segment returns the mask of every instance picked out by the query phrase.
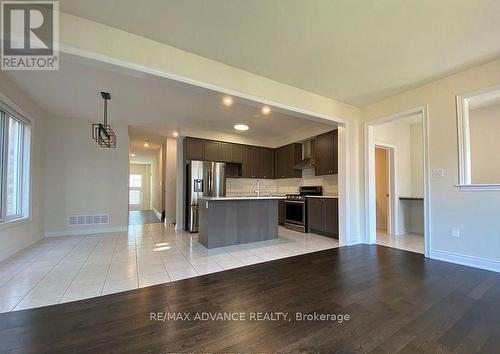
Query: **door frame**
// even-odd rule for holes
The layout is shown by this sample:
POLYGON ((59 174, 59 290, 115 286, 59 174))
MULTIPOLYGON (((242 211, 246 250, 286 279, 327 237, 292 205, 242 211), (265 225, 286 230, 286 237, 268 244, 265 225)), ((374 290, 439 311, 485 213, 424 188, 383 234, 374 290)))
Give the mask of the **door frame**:
POLYGON ((397 202, 397 180, 396 157, 396 146, 391 144, 375 142, 375 148, 379 148, 387 151, 388 159, 388 186, 389 198, 388 202, 387 223, 387 232, 389 235, 393 235, 397 234, 398 226, 399 214, 399 210, 397 202))
POLYGON ((365 184, 365 238, 364 243, 371 244, 376 244, 376 231, 375 178, 375 145, 374 128, 379 125, 397 120, 407 116, 418 114, 422 115, 422 124, 424 171, 423 170, 424 183, 424 253, 426 257, 430 257, 431 241, 432 241, 430 224, 431 225, 430 182, 429 139, 428 107, 425 105, 380 118, 365 122, 364 127, 365 184))

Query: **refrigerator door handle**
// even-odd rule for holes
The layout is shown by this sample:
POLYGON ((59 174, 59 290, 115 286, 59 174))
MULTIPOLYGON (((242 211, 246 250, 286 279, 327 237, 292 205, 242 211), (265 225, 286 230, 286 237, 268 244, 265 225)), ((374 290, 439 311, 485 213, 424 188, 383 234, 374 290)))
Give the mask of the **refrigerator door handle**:
POLYGON ((208 192, 209 196, 212 196, 213 192, 213 186, 212 171, 210 168, 208 171, 208 192))

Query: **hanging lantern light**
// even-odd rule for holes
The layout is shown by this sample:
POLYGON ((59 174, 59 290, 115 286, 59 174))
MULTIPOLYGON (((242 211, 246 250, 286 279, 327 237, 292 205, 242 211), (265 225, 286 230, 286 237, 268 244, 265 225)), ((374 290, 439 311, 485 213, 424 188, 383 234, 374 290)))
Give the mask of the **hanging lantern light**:
POLYGON ((96 141, 99 146, 106 148, 116 148, 116 136, 111 126, 112 125, 108 125, 107 118, 107 101, 111 99, 110 93, 106 92, 101 92, 101 95, 104 101, 104 118, 103 123, 92 123, 92 138, 96 141))

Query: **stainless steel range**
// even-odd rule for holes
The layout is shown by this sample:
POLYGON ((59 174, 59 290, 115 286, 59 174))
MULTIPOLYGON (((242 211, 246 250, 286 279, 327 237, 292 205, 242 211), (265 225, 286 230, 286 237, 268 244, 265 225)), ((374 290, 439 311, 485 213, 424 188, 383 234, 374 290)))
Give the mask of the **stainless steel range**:
POLYGON ((285 202, 285 221, 284 225, 286 228, 301 232, 306 232, 307 228, 307 224, 306 199, 307 195, 322 195, 322 186, 303 186, 299 188, 299 194, 287 194, 285 202))

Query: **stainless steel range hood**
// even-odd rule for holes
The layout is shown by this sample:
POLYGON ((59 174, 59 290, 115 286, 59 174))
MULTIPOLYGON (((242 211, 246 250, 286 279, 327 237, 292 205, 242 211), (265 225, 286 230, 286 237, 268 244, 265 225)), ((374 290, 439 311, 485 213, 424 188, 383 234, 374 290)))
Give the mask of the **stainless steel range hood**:
POLYGON ((315 161, 314 157, 315 149, 315 144, 314 139, 310 139, 305 141, 302 143, 302 160, 294 166, 294 169, 300 169, 311 168, 315 166, 315 161))

